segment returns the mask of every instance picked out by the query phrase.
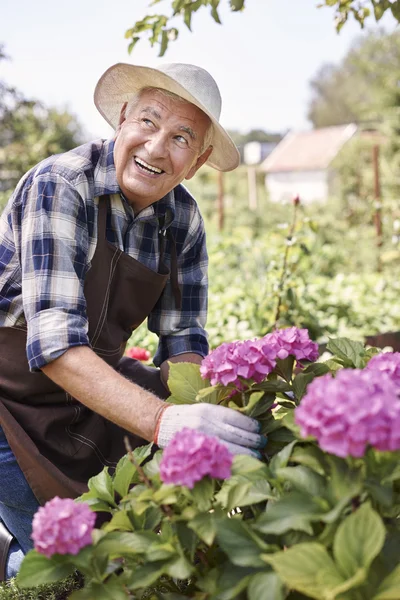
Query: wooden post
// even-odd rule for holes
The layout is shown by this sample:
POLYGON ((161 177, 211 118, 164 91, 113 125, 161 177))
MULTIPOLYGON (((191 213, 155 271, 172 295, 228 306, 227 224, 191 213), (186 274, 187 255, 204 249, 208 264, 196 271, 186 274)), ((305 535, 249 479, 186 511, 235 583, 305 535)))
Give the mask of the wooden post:
POLYGON ((217 196, 218 214, 218 227, 219 231, 222 231, 224 226, 224 188, 223 171, 217 171, 218 179, 218 192, 217 196))
POLYGON ((248 177, 248 205, 251 210, 256 210, 258 205, 257 194, 257 186, 256 171, 256 167, 248 165, 247 169, 248 177))
POLYGON ((374 221, 376 232, 377 261, 377 270, 379 273, 382 269, 381 258, 381 248, 383 244, 382 225, 382 214, 381 191, 380 182, 379 159, 379 145, 375 144, 372 149, 373 155, 372 155, 374 178, 374 198, 375 204, 374 221))

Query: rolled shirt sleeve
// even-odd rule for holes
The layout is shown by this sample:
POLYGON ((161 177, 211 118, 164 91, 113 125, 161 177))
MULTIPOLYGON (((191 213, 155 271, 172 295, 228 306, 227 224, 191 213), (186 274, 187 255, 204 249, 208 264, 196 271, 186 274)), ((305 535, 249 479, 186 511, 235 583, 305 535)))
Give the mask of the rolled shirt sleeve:
POLYGON ((205 327, 207 315, 208 287, 208 258, 206 246, 206 237, 203 220, 195 203, 192 207, 192 216, 181 252, 178 255, 178 280, 182 296, 182 307, 176 306, 170 279, 162 295, 148 319, 148 329, 159 334, 159 344, 154 360, 156 367, 173 356, 185 353, 195 353, 205 357, 208 353, 208 342, 205 327))
POLYGON ((35 178, 26 193, 21 211, 21 246, 20 250, 23 306, 27 327, 27 357, 31 371, 38 370, 61 355, 72 346, 89 345, 85 298, 83 290, 85 276, 88 269, 88 255, 89 243, 87 214, 84 203, 77 190, 79 186, 73 186, 59 175, 46 173, 35 178))

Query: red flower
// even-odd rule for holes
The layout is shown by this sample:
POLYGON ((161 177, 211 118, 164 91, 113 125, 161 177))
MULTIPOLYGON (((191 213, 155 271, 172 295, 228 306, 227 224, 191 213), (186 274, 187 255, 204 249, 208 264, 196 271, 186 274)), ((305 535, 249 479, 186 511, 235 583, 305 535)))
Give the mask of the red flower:
POLYGON ((146 361, 149 360, 151 355, 149 351, 145 349, 138 347, 130 347, 125 353, 125 355, 131 358, 142 361, 146 361))

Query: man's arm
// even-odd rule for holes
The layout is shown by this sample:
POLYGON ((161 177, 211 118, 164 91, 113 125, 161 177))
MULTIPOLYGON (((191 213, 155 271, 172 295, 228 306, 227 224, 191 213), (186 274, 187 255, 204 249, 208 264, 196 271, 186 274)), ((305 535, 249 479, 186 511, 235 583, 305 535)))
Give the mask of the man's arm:
POLYGON ((84 405, 125 429, 149 441, 154 439, 156 425, 162 412, 167 404, 158 398, 150 392, 141 388, 123 377, 100 358, 87 346, 79 346, 68 349, 61 357, 42 367, 42 371, 51 379, 84 405))

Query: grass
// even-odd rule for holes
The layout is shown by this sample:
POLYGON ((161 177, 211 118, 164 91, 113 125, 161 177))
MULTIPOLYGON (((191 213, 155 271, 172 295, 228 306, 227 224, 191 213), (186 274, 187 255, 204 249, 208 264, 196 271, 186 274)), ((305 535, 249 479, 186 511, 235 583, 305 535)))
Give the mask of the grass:
POLYGON ((18 588, 15 578, 6 583, 0 584, 0 600, 66 600, 73 591, 82 587, 83 583, 82 576, 77 573, 59 582, 49 585, 39 586, 34 588, 24 589, 18 588))

